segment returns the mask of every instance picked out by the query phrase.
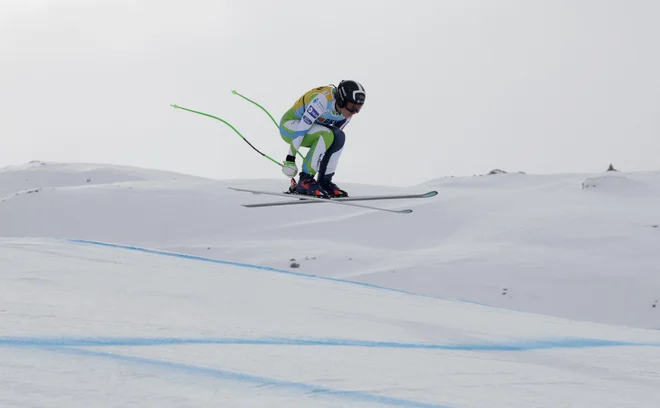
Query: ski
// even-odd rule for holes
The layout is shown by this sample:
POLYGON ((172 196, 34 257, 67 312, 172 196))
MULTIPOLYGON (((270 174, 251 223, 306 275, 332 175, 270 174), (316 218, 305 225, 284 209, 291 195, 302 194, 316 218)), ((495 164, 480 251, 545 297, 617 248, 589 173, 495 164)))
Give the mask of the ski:
MULTIPOLYGON (((295 202, 302 201, 310 201, 328 203, 342 205, 388 212, 404 214, 408 214, 412 212, 412 209, 408 209, 396 210, 372 206, 345 201, 352 197, 347 197, 342 200, 300 195, 298 200, 295 202)), ((250 193, 286 197, 291 197, 293 194, 258 190, 244 189, 232 187, 227 187, 230 189, 236 191, 248 192, 250 193)), ((437 195, 437 192, 434 194, 429 196, 437 195)), ((251 204, 243 205, 244 206, 248 206, 251 204)))
MULTIPOLYGON (((363 201, 388 200, 403 199, 413 199, 428 198, 436 196, 439 192, 435 191, 430 191, 425 193, 406 194, 396 195, 380 195, 366 196, 344 197, 332 198, 329 200, 346 202, 363 201)), ((288 201, 272 202, 263 203, 245 204, 242 206, 250 208, 267 207, 306 204, 314 204, 319 203, 319 201, 313 200, 305 200, 303 195, 302 197, 295 200, 288 201)), ((300 197, 300 195, 288 193, 287 196, 300 197)))

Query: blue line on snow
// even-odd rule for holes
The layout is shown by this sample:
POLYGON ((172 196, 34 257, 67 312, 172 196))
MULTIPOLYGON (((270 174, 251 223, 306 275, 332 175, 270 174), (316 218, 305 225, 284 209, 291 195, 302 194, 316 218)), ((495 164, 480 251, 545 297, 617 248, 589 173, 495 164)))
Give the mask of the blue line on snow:
MULTIPOLYGON (((280 380, 217 369, 98 351, 70 348, 75 347, 120 346, 146 346, 200 344, 294 345, 301 346, 334 346, 407 349, 430 349, 476 351, 524 351, 546 349, 621 346, 660 346, 654 343, 634 343, 592 339, 525 340, 517 342, 509 342, 489 344, 440 344, 408 343, 334 339, 267 338, 259 339, 224 338, 216 339, 156 338, 83 338, 65 337, 53 338, 0 337, 0 346, 19 347, 36 347, 58 352, 110 359, 186 371, 194 374, 210 376, 227 380, 233 380, 287 388, 322 396, 325 395, 379 404, 420 408, 450 408, 445 406, 365 393, 366 392, 338 390, 311 384, 280 380)), ((137 251, 147 253, 269 271, 297 276, 352 284, 411 295, 422 296, 417 294, 368 284, 286 271, 273 268, 155 250, 86 240, 68 240, 75 243, 88 244, 137 251)))
POLYGON ((381 286, 365 283, 302 273, 285 270, 269 267, 216 259, 199 256, 169 252, 138 247, 87 240, 82 240, 72 239, 67 241, 75 243, 87 244, 134 251, 178 258, 239 267, 253 269, 262 270, 279 273, 302 277, 355 285, 381 290, 421 297, 438 299, 437 297, 429 296, 381 286))
POLYGON ((83 347, 160 346, 183 345, 264 345, 297 346, 361 347, 366 348, 414 349, 466 351, 528 351, 550 349, 575 349, 599 347, 617 347, 626 346, 649 347, 660 347, 660 343, 641 343, 582 338, 568 338, 536 340, 532 339, 508 342, 472 344, 444 344, 422 343, 390 342, 347 339, 336 339, 324 338, 316 339, 294 338, 174 338, 167 337, 157 338, 86 337, 0 337, 0 346, 21 347, 83 347))
POLYGON ((406 399, 384 396, 358 391, 349 391, 329 388, 324 386, 291 381, 282 380, 219 369, 153 359, 98 351, 68 348, 59 348, 55 351, 63 353, 103 358, 164 368, 178 370, 197 375, 204 375, 225 380, 232 380, 267 386, 282 388, 309 393, 321 397, 326 396, 364 402, 395 406, 418 408, 450 408, 449 406, 422 402, 406 399))

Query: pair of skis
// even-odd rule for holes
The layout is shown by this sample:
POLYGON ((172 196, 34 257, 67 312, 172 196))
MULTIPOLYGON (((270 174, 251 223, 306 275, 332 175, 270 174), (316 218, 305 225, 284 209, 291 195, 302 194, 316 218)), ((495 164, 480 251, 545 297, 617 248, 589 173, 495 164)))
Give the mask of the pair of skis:
POLYGON ((246 204, 241 205, 248 208, 267 207, 320 203, 327 203, 343 205, 375 210, 403 214, 408 214, 412 212, 412 209, 405 209, 397 210, 354 203, 358 201, 388 200, 401 199, 416 199, 433 197, 437 195, 438 191, 429 191, 425 193, 402 194, 396 195, 376 195, 349 197, 325 198, 287 193, 283 193, 230 187, 228 188, 235 191, 247 192, 260 195, 266 195, 286 197, 295 197, 298 199, 288 201, 246 204))

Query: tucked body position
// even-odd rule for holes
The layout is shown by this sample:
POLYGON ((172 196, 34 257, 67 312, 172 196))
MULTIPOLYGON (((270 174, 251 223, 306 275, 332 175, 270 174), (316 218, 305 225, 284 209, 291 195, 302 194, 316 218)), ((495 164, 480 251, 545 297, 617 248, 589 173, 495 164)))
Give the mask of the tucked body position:
POLYGON ((282 167, 283 173, 293 179, 299 171, 296 161, 296 155, 301 147, 310 148, 302 163, 297 184, 294 193, 324 197, 341 197, 348 196, 347 192, 341 189, 332 181, 344 146, 345 138, 344 129, 354 115, 360 111, 366 99, 366 92, 360 83, 352 80, 342 80, 337 87, 325 86, 312 89, 301 96, 289 110, 282 116, 279 128, 282 139, 288 143, 288 151, 282 167))

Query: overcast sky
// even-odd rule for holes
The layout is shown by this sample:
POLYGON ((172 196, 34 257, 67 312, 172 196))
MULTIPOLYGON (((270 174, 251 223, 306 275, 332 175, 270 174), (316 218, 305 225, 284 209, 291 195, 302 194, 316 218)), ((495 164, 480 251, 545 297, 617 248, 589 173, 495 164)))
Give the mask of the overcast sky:
POLYGON ((409 185, 439 177, 483 174, 495 168, 532 173, 600 172, 611 162, 622 171, 660 170, 660 55, 658 51, 660 2, 653 0, 434 0, 385 1, 211 0, 206 1, 96 0, 2 0, 0 15, 0 166, 20 164, 33 160, 110 163, 178 171, 217 179, 284 177, 277 166, 257 154, 228 127, 216 120, 171 108, 170 103, 213 114, 230 122, 261 150, 280 161, 288 150, 267 114, 230 92, 232 88, 263 105, 277 120, 306 90, 350 78, 360 81, 368 91, 366 105, 345 130, 348 137, 335 180, 379 184, 409 185))

